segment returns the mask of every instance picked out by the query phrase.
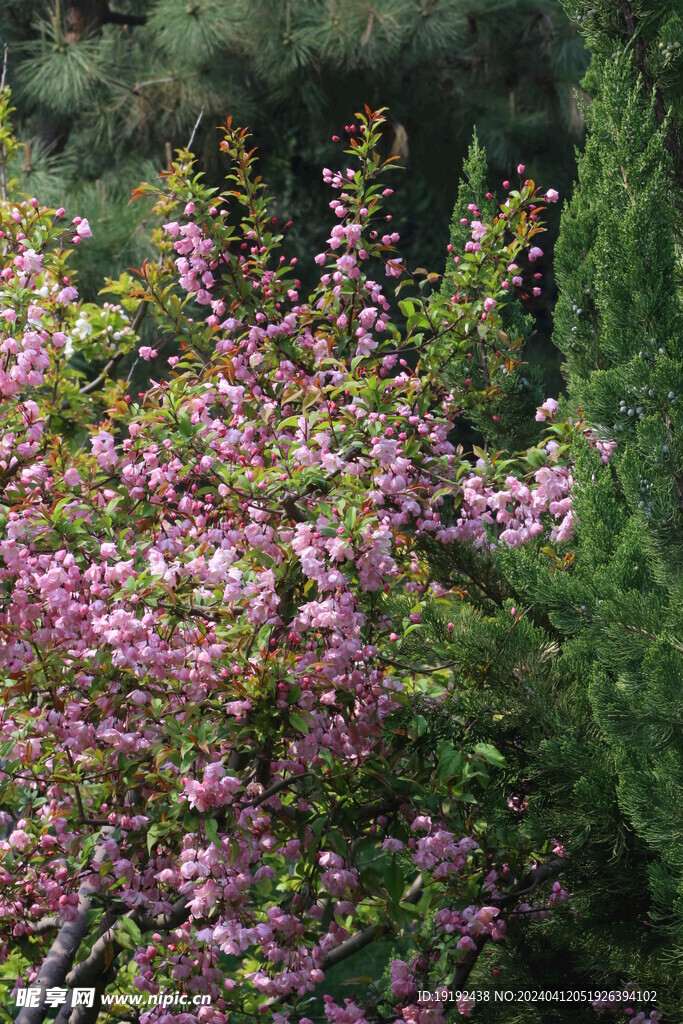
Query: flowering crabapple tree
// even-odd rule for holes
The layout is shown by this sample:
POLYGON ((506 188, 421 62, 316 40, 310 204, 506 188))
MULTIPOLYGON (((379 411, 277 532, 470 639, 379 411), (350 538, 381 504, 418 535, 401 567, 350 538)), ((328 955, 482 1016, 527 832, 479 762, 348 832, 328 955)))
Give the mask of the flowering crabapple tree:
MULTIPOLYGON (((301 298, 294 259, 286 260, 246 133, 227 122, 223 147, 233 163, 224 193, 204 186, 185 151, 159 186, 143 185, 136 194, 154 195, 164 220, 159 260, 113 286, 121 304, 82 305, 69 273, 69 250, 89 237, 89 224, 28 201, 3 203, 0 403, 0 667, 6 687, 1 722, 0 958, 7 1006, 18 986, 96 988, 95 1006, 63 1004, 59 1024, 95 1021, 104 991, 177 989, 211 996, 210 1007, 145 1010, 141 1021, 215 1024, 262 1015, 278 1020, 442 1022, 442 1010, 418 1002, 418 990, 462 989, 484 943, 503 940, 509 915, 560 904, 566 895, 554 878, 560 857, 497 838, 481 809, 490 778, 506 769, 499 751, 455 728, 431 750, 418 749, 421 720, 396 728, 419 697, 447 720, 456 692, 400 660, 401 643, 420 624, 417 612, 391 618, 388 601, 397 594, 419 602, 431 594, 420 553, 421 538, 469 543, 475 471, 451 437, 468 403, 485 402, 498 372, 516 351, 499 320, 526 252, 532 252, 545 201, 531 180, 508 193, 497 217, 473 226, 473 242, 454 269, 454 296, 439 296, 434 273, 409 273, 397 253, 379 144, 383 114, 366 110, 348 130, 347 167, 325 171, 334 219, 314 295, 301 298), (317 1001, 330 969, 383 935, 403 943, 386 976, 349 999, 317 1001), (134 348, 143 361, 157 355, 172 345, 169 376, 133 400, 111 376, 117 360, 134 348), (473 346, 487 359, 488 388, 475 391, 464 383, 473 346), (140 348, 136 332, 143 307, 156 318, 157 342, 140 348), (399 287, 404 325, 393 322, 387 286, 399 287), (76 368, 78 352, 103 370, 90 382, 76 368), (462 385, 444 385, 445 364, 458 377, 462 385)), ((41 1024, 45 1001, 19 1010, 19 1024, 41 1024)), ((469 1017, 474 1003, 462 995, 456 1010, 469 1017)), ((498 511, 521 499, 510 487, 498 511)))

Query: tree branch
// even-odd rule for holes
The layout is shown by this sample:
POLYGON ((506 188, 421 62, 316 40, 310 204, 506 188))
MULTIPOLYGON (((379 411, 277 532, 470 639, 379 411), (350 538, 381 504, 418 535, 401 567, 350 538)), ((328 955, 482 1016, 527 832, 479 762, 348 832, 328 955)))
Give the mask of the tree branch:
POLYGON ((250 802, 249 806, 256 807, 265 802, 292 784, 300 780, 310 777, 310 773, 306 772, 301 775, 287 777, 279 780, 272 785, 259 796, 250 802))
MULTIPOLYGON (((521 898, 529 895, 544 882, 553 877, 566 865, 567 858, 554 857, 530 870, 517 887, 508 893, 491 902, 491 906, 496 906, 503 910, 514 906, 520 902, 521 898)), ((455 968, 452 979, 452 991, 460 991, 465 987, 470 974, 480 954, 489 940, 489 935, 484 934, 474 938, 475 948, 468 951, 455 968)))
MULTIPOLYGON (((1 180, 2 200, 7 201, 6 166, 6 156, 4 144, 0 149, 0 170, 1 180)), ((8 45, 5 41, 3 51, 3 58, 2 73, 0 81, 0 94, 4 93, 6 83, 6 79, 8 58, 8 45)))
MULTIPOLYGON (((126 353, 122 352, 116 352, 110 359, 97 377, 78 390, 81 395, 85 395, 89 394, 98 388, 105 381, 107 377, 123 358, 126 353)), ((147 301, 143 300, 140 304, 131 325, 131 330, 135 333, 139 327, 147 311, 147 301)))
MULTIPOLYGON (((351 936, 330 952, 324 959, 321 966, 322 970, 327 970, 358 952, 377 938, 386 930, 387 926, 382 924, 373 924, 351 936)), ((414 903, 418 901, 424 885, 421 873, 414 881, 405 896, 400 902, 414 903)), ((258 1009, 262 1012, 282 1002, 283 996, 272 996, 258 1009)))
POLYGON ((117 942, 117 932, 121 930, 121 921, 126 918, 130 919, 142 930, 146 931, 162 927, 169 932, 185 921, 188 916, 188 896, 181 896, 168 913, 153 917, 146 915, 138 910, 130 911, 120 918, 100 936, 94 944, 88 957, 73 967, 66 979, 68 984, 72 987, 91 984, 105 971, 108 957, 117 955, 123 947, 117 942))
MULTIPOLYGON (((329 953, 325 958, 322 965, 322 970, 327 970, 351 956, 367 945, 386 930, 386 926, 382 924, 374 924, 352 935, 329 953)), ((417 903, 423 889, 423 879, 421 873, 413 882, 405 896, 400 902, 405 903, 417 903)))
MULTIPOLYGON (((88 880, 81 885, 78 895, 77 917, 62 925, 32 985, 36 987, 48 988, 63 987, 67 975, 71 969, 78 950, 88 931, 87 915, 92 903, 92 899, 97 891, 88 880)), ((16 1024, 41 1024, 47 1013, 47 1007, 43 1000, 40 1006, 34 1007, 22 1007, 16 1020, 16 1024)), ((93 866, 96 871, 106 855, 101 845, 93 856, 93 866)), ((114 829, 110 827, 102 833, 110 834, 114 829)))
POLYGON ((380 936, 385 930, 386 926, 379 924, 373 924, 360 931, 355 933, 331 951, 325 958, 322 965, 323 970, 331 968, 359 951, 380 936))
MULTIPOLYGON (((88 957, 80 962, 67 973, 75 955, 75 949, 65 972, 67 984, 72 987, 92 984, 103 975, 123 947, 117 942, 117 933, 121 927, 121 917, 116 922, 104 931, 93 945, 88 957)), ((183 895, 174 904, 169 912, 155 916, 149 915, 140 910, 129 911, 122 917, 132 920, 143 932, 156 930, 171 931, 184 922, 189 915, 189 896, 183 895)), ((252 802, 250 806, 257 806, 272 797, 292 783, 305 775, 278 781, 252 802)), ((87 1018, 78 1012, 89 1008, 75 1007, 73 1016, 63 1018, 71 1024, 88 1024, 87 1018)), ((36 1020, 17 1021, 17 1024, 41 1024, 36 1020)), ((84 936, 80 934, 78 945, 84 936)))
POLYGON ((196 133, 201 121, 205 111, 205 105, 203 105, 198 116, 194 126, 189 140, 187 146, 187 150, 191 150, 195 137, 196 133))
POLYGON ((112 11, 107 7, 102 19, 102 23, 119 24, 129 26, 141 26, 146 24, 147 20, 146 15, 138 15, 112 11))
POLYGON ((48 916, 42 918, 31 925, 31 936, 39 936, 49 931, 59 929, 62 922, 58 916, 48 916))

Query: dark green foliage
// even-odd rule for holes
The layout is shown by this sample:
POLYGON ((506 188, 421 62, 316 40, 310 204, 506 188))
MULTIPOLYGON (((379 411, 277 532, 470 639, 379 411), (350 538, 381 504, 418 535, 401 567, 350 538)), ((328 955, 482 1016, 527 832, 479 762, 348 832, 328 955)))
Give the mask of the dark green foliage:
MULTIPOLYGON (((491 194, 489 190, 489 172, 486 149, 480 144, 477 130, 475 126, 473 137, 463 164, 463 175, 459 181, 457 196, 450 223, 449 240, 456 255, 464 250, 465 243, 471 238, 471 230, 468 224, 461 224, 462 220, 472 221, 474 215, 468 209, 471 204, 475 204, 481 212, 480 220, 490 223, 497 210, 495 199, 486 198, 491 194)), ((442 285, 442 295, 447 296, 450 290, 449 286, 451 262, 453 257, 449 254, 442 285)))
MULTIPOLYGON (((525 548, 488 554, 429 548, 425 553, 441 586, 467 588, 467 598, 448 641, 426 615, 424 629, 410 636, 417 662, 452 666, 458 698, 453 730, 494 744, 506 756, 508 768, 487 793, 489 821, 542 853, 557 839, 568 851, 562 881, 572 898, 538 927, 511 926, 507 943, 478 958, 468 985, 491 989, 621 989, 629 982, 655 991, 666 1023, 682 1020, 683 898, 683 486, 683 324, 681 320, 680 212, 683 194, 675 142, 680 133, 679 51, 672 43, 663 55, 661 41, 680 37, 679 4, 616 2, 567 3, 587 34, 594 58, 586 80, 588 140, 574 197, 564 208, 556 268, 560 297, 555 316, 555 340, 566 359, 570 411, 619 443, 608 466, 581 436, 575 442, 574 507, 577 531, 570 561, 562 562, 541 540, 525 548), (505 802, 510 793, 526 799, 528 811, 515 818, 505 802)), ((477 1006, 478 1020, 524 1024, 596 1020, 590 1006, 489 1004, 477 1006)), ((476 191, 480 180, 471 172, 466 188, 476 191)))
MULTIPOLYGON (((390 107, 392 122, 385 149, 399 155, 406 170, 393 206, 395 225, 403 234, 411 264, 433 266, 442 259, 447 220, 454 198, 454 169, 461 165, 475 120, 497 176, 505 177, 524 158, 535 177, 567 192, 573 170, 573 144, 580 139, 583 124, 572 92, 586 66, 581 38, 554 0, 530 0, 474 5, 467 0, 240 0, 113 0, 110 10, 104 0, 8 0, 0 6, 0 37, 10 42, 9 77, 24 139, 39 139, 68 161, 61 187, 99 181, 118 211, 150 166, 163 170, 172 151, 187 144, 200 111, 205 111, 193 143, 203 169, 218 182, 224 171, 215 128, 229 115, 250 128, 263 156, 263 173, 278 199, 276 212, 283 221, 294 219, 291 240, 297 251, 316 252, 326 237, 329 193, 320 180, 320 166, 339 162, 339 152, 328 140, 366 104, 390 107)), ((131 236, 127 249, 114 245, 117 267, 136 264, 147 253, 131 236)), ((92 292, 100 278, 117 268, 90 254, 86 282, 92 292)), ((107 233, 94 222, 95 237, 107 233)), ((63 205, 75 208, 76 195, 63 205)))
POLYGON ((539 614, 544 609, 563 642, 566 687, 581 714, 563 722, 562 738, 544 740, 537 765, 545 797, 531 808, 530 821, 541 836, 562 826, 580 873, 574 899, 585 923, 565 940, 573 958, 588 963, 601 948, 614 986, 629 977, 657 988, 671 1020, 681 1019, 680 959, 683 954, 681 899, 683 875, 683 745, 681 741, 681 682, 683 678, 683 584, 681 574, 683 491, 683 418, 680 408, 683 357, 679 258, 681 185, 668 129, 678 123, 674 103, 663 121, 657 114, 667 83, 643 75, 639 62, 655 77, 659 35, 674 32, 671 6, 621 4, 623 18, 610 21, 600 5, 591 22, 595 57, 588 80, 594 97, 587 110, 589 135, 574 196, 564 214, 555 270, 561 291, 555 319, 555 342, 566 355, 570 395, 589 420, 619 442, 609 469, 584 446, 577 449, 576 488, 577 548, 572 570, 551 577, 541 566, 532 570, 527 557, 510 558, 512 577, 539 614), (603 946, 605 923, 611 921, 619 940, 603 946))
POLYGON ((662 41, 678 39, 682 30, 680 11, 668 4, 623 4, 617 51, 607 56, 605 41, 597 46, 589 78, 597 97, 588 111, 589 138, 580 169, 580 185, 564 216, 557 268, 563 292, 556 313, 556 344, 566 353, 571 395, 592 421, 603 425, 620 444, 611 474, 583 457, 577 469, 580 532, 574 598, 584 611, 577 637, 593 664, 585 682, 595 722, 613 757, 616 792, 624 828, 632 832, 644 849, 648 881, 636 894, 644 909, 641 935, 657 941, 661 990, 668 988, 673 1006, 681 994, 674 981, 683 955, 681 896, 683 889, 683 745, 681 741, 681 682, 683 678, 683 585, 681 571, 683 508, 683 415, 680 402, 683 382, 683 319, 681 315, 680 210, 683 193, 675 141, 680 135, 680 94, 671 89, 681 69, 680 47, 662 41))
MULTIPOLYGON (((494 947, 491 959, 480 957, 467 988, 494 991, 590 989, 620 987, 633 977, 653 987, 663 979, 656 959, 662 950, 650 928, 642 928, 648 909, 648 874, 654 862, 646 844, 634 836, 618 800, 616 767, 610 744, 595 721, 588 684, 592 673, 597 678, 592 638, 576 631, 576 595, 582 586, 569 571, 551 574, 548 558, 536 548, 511 551, 495 557, 476 552, 464 557, 457 545, 447 552, 432 548, 426 553, 442 587, 468 587, 467 599, 458 608, 429 606, 423 613, 424 628, 410 635, 402 653, 416 665, 449 666, 457 695, 451 703, 451 735, 472 745, 476 740, 493 743, 507 759, 507 770, 497 775, 487 794, 486 813, 503 846, 527 845, 544 855, 560 840, 569 855, 560 879, 571 895, 569 903, 552 910, 545 924, 514 921, 504 946, 494 947), (527 800, 528 811, 520 816, 507 807, 511 795, 527 800), (443 629, 449 614, 453 630, 443 629)), ((516 1022, 591 1021, 595 1015, 590 1006, 548 1005, 507 1005, 504 1020, 516 1022)), ((478 1018, 491 1023, 501 1020, 501 1004, 477 1005, 478 1018)))

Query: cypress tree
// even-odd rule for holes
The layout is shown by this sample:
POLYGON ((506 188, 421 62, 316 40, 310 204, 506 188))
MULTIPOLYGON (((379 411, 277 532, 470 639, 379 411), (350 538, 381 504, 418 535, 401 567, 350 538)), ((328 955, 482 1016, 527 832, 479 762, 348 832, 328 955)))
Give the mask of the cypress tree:
POLYGON ((581 437, 575 444, 574 503, 577 525, 572 565, 562 572, 532 551, 507 555, 508 577, 538 617, 545 614, 559 642, 557 718, 550 732, 539 738, 538 753, 524 768, 529 807, 527 827, 539 842, 559 833, 569 852, 566 879, 576 916, 548 926, 545 947, 525 945, 526 970, 539 982, 551 966, 562 962, 562 977, 582 982, 581 987, 657 991, 657 1002, 649 1004, 671 1021, 681 1019, 680 957, 683 952, 683 761, 681 684, 683 680, 683 578, 681 574, 683 493, 683 419, 680 399, 683 382, 680 255, 681 160, 679 142, 679 95, 671 90, 671 77, 680 71, 681 20, 667 4, 587 4, 567 4, 586 32, 594 57, 585 84, 592 98, 587 110, 588 139, 574 196, 564 211, 555 265, 560 294, 555 316, 555 343, 565 356, 569 414, 582 414, 602 435, 618 442, 608 467, 581 437))
MULTIPOLYGON (((679 129, 681 96, 671 85, 680 74, 683 31, 679 6, 652 2, 633 4, 623 1, 616 16, 607 3, 587 17, 582 5, 572 4, 569 10, 583 19, 594 55, 589 80, 595 99, 588 111, 589 137, 579 173, 579 186, 565 213, 556 262, 562 297, 556 311, 555 342, 565 354, 571 401, 619 443, 610 469, 599 467, 594 456, 582 451, 576 473, 579 526, 575 570, 557 589, 560 600, 552 617, 587 665, 583 683, 599 739, 612 760, 621 831, 630 838, 614 856, 638 849, 638 867, 630 893, 634 908, 633 932, 642 958, 651 955, 646 969, 675 1020, 681 1018, 680 958, 683 953, 683 744, 682 737, 683 629, 683 440, 683 319, 681 315, 680 216, 683 182, 679 129)), ((602 881, 605 889, 613 876, 605 864, 602 881)))
MULTIPOLYGON (((507 756, 507 774, 489 793, 489 816, 509 844, 513 832, 543 854, 555 840, 566 854, 560 877, 571 898, 561 906, 536 905, 548 919, 536 930, 512 921, 507 940, 473 963, 467 984, 472 989, 563 992, 632 991, 632 1003, 587 998, 568 1004, 555 999, 507 1005, 505 1022, 590 1021, 604 1008, 608 1019, 653 1021, 679 1021, 683 1015, 680 962, 683 951, 683 702, 683 577, 681 573, 683 494, 683 353, 681 313, 680 216, 683 183, 679 128, 682 27, 679 4, 572 2, 565 5, 585 33, 594 57, 585 81, 588 136, 573 197, 564 209, 555 267, 560 295, 555 314, 555 343, 564 355, 568 394, 560 412, 618 444, 608 464, 579 430, 572 447, 575 538, 569 546, 538 542, 520 549, 465 555, 453 549, 451 560, 429 551, 443 587, 465 586, 475 609, 459 622, 449 644, 435 624, 414 641, 426 658, 441 634, 441 661, 452 665, 461 693, 461 717, 453 728, 474 730, 507 756)), ((481 1021, 499 1021, 501 1010, 492 1000, 476 1008, 481 1021)))

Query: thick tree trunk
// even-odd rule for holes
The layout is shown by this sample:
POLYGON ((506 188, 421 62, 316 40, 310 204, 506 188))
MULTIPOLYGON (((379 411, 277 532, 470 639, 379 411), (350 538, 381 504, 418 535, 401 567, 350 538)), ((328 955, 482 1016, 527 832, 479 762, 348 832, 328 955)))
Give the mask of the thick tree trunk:
MULTIPOLYGON (((74 920, 64 924, 59 931, 41 967, 37 977, 31 984, 32 988, 40 987, 43 991, 48 988, 63 988, 68 974, 71 970, 80 945, 87 933, 87 914, 91 906, 96 890, 88 880, 82 884, 79 890, 77 914, 74 920)), ((14 1024, 42 1024, 48 1010, 43 997, 38 1007, 22 1007, 14 1024)), ((101 845, 93 857, 93 867, 96 872, 106 855, 101 845)), ((106 839, 113 829, 109 827, 102 829, 102 839, 106 839)))

